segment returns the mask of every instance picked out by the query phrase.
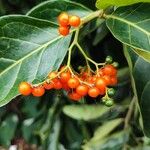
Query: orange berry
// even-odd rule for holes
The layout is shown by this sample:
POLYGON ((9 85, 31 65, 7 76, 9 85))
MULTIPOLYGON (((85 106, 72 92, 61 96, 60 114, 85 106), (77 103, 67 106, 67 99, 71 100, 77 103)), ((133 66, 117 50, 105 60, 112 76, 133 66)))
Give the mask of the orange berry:
POLYGON ((60 79, 62 83, 65 83, 69 81, 67 80, 69 80, 71 76, 70 72, 64 72, 60 74, 60 79))
POLYGON ((60 88, 61 90, 63 86, 62 85, 62 84, 59 79, 55 79, 54 81, 53 79, 54 85, 54 89, 59 90, 60 88))
POLYGON ((69 88, 67 83, 63 83, 62 86, 63 89, 67 91, 70 91, 70 88, 69 88))
POLYGON ((75 101, 79 101, 81 99, 81 95, 77 94, 79 93, 74 92, 73 93, 69 93, 68 96, 69 98, 75 101))
POLYGON ((103 77, 98 77, 100 78, 97 78, 95 85, 99 90, 101 95, 105 94, 106 88, 106 83, 105 79, 101 78, 103 77))
POLYGON ((111 81, 110 85, 114 86, 115 85, 116 85, 118 81, 117 82, 117 77, 111 77, 111 81))
POLYGON ((71 88, 76 88, 79 84, 79 80, 75 78, 70 78, 67 83, 69 84, 67 85, 71 88))
POLYGON ((32 88, 30 84, 26 82, 21 82, 19 86, 19 91, 22 95, 27 96, 31 94, 32 90, 32 88))
POLYGON ((67 26, 69 22, 69 15, 66 13, 65 12, 61 13, 58 17, 58 21, 61 26, 67 26))
POLYGON ((51 79, 52 79, 56 78, 57 74, 56 72, 53 72, 49 73, 48 77, 51 79))
POLYGON ((116 68, 111 65, 106 65, 103 69, 104 76, 105 75, 114 76, 118 73, 117 72, 116 68))
POLYGON ((54 86, 54 84, 52 82, 50 83, 45 82, 43 85, 46 90, 49 90, 53 88, 54 86))
POLYGON ((34 87, 32 90, 32 92, 33 96, 38 97, 40 97, 44 95, 45 91, 44 87, 42 86, 37 86, 39 87, 34 87))
POLYGON ((88 95, 93 98, 96 98, 100 93, 99 89, 97 87, 93 87, 88 90, 88 95))
POLYGON ((78 27, 79 26, 81 21, 80 18, 80 17, 73 15, 74 16, 70 16, 69 19, 69 25, 74 27, 78 27))
POLYGON ((69 28, 67 27, 60 26, 58 29, 59 33, 64 36, 68 35, 69 33, 69 28))
POLYGON ((79 85, 76 89, 76 93, 82 96, 83 96, 87 95, 88 91, 88 86, 84 85, 79 85))
POLYGON ((111 77, 107 75, 104 75, 103 77, 104 81, 105 79, 106 85, 110 85, 111 83, 111 77))

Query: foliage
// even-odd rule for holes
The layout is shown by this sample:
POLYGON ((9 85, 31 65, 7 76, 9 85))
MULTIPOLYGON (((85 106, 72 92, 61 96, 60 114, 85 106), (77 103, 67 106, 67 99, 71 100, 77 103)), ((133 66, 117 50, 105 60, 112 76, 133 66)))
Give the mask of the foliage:
MULTIPOLYGON (((10 13, 11 14, 0 17, 0 104, 0 121, 0 145, 4 147, 8 147, 12 144, 21 143, 22 146, 27 145, 32 147, 35 144, 37 148, 59 150, 67 149, 72 150, 107 150, 112 149, 116 150, 127 149, 150 149, 150 139, 145 137, 150 137, 150 124, 149 117, 150 113, 149 108, 150 96, 149 92, 150 86, 149 82, 150 58, 150 3, 137 3, 140 2, 149 2, 149 0, 141 1, 137 0, 133 1, 127 1, 97 0, 97 3, 93 0, 87 3, 87 1, 69 0, 32 1, 30 5, 25 1, 17 1, 1 2, 1 15, 10 13), (32 96, 27 97, 19 96, 18 86, 21 81, 28 81, 37 84, 45 79, 50 71, 57 70, 61 64, 66 64, 66 57, 69 46, 74 38, 74 34, 77 29, 71 29, 70 34, 65 37, 58 35, 58 28, 57 17, 63 11, 79 16, 84 23, 79 32, 79 42, 88 56, 97 62, 104 62, 106 55, 111 55, 115 61, 119 62, 118 78, 119 82, 115 87, 116 93, 114 97, 115 101, 115 105, 109 108, 103 105, 99 97, 93 100, 88 97, 84 98, 79 102, 70 101, 63 90, 58 92, 54 90, 46 92, 44 96, 40 98, 36 98, 32 96), (106 11, 100 10, 112 5, 117 6, 114 10, 110 7, 106 11), (15 12, 23 14, 26 12, 26 15, 11 15, 15 12), (34 4, 36 6, 27 12, 34 4), (99 11, 94 7, 95 3, 99 11), (25 6, 22 10, 22 5, 25 6), (14 9, 15 5, 17 9, 14 9)), ((78 72, 78 66, 83 66, 87 63, 82 59, 81 55, 75 47, 72 53, 71 65, 78 72)))

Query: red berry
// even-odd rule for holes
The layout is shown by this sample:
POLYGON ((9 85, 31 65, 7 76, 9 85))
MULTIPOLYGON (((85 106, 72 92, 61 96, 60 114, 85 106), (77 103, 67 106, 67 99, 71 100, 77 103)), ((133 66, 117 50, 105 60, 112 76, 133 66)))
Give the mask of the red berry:
POLYGON ((60 88, 61 90, 63 86, 62 85, 62 84, 59 79, 54 79, 56 80, 53 80, 54 85, 54 89, 59 90, 60 88))
POLYGON ((81 99, 81 95, 77 94, 79 93, 74 92, 73 93, 69 93, 68 96, 69 98, 75 101, 79 101, 81 99))
POLYGON ((88 86, 84 85, 79 85, 76 89, 76 93, 82 96, 86 96, 88 92, 88 86))
POLYGON ((22 95, 27 96, 31 94, 32 90, 32 88, 30 84, 26 82, 21 82, 19 86, 19 91, 22 95))
POLYGON ((76 88, 79 84, 79 80, 75 78, 70 78, 68 81, 68 86, 71 88, 76 88))
POLYGON ((71 76, 70 72, 64 72, 60 74, 60 79, 62 83, 65 83, 69 81, 67 80, 69 80, 71 76))
POLYGON ((66 13, 65 12, 61 13, 58 17, 58 21, 61 26, 67 26, 69 22, 69 15, 66 13))
POLYGON ((95 85, 99 90, 101 95, 105 94, 106 88, 106 83, 105 79, 101 78, 103 77, 98 77, 100 78, 97 78, 95 85))
POLYGON ((33 96, 38 97, 40 97, 44 95, 45 91, 44 87, 42 86, 37 86, 39 87, 34 87, 32 90, 32 92, 33 96))
POLYGON ((104 75, 115 76, 116 76, 117 72, 116 68, 111 65, 106 65, 103 69, 103 71, 104 75))
POLYGON ((99 89, 97 87, 93 87, 88 90, 88 95, 93 98, 96 98, 100 93, 99 89))
POLYGON ((50 83, 45 82, 43 85, 46 90, 49 90, 53 88, 54 86, 54 84, 52 82, 50 83))
POLYGON ((74 27, 78 27, 79 26, 81 21, 80 18, 81 17, 75 16, 70 16, 69 19, 69 25, 74 27))
POLYGON ((64 36, 68 35, 69 33, 69 28, 67 27, 60 26, 58 29, 59 33, 64 36))

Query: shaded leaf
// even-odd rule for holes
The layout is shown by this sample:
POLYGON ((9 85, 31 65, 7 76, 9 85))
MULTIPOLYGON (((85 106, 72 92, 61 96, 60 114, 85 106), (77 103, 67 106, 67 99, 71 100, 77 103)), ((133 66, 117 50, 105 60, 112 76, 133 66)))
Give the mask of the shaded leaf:
POLYGON ((134 91, 135 95, 137 95, 140 108, 141 113, 142 115, 144 130, 145 134, 149 137, 150 137, 150 127, 149 129, 150 123, 149 119, 150 111, 149 107, 150 105, 150 96, 149 92, 150 86, 150 75, 149 77, 150 71, 150 63, 146 62, 143 58, 138 56, 132 49, 126 46, 125 49, 125 54, 126 58, 128 61, 130 68, 130 70, 132 74, 132 79, 134 91))
POLYGON ((15 115, 11 115, 9 116, 1 123, 0 128, 0 141, 1 145, 9 146, 11 143, 10 143, 13 138, 15 134, 15 132, 17 125, 18 121, 18 117, 15 115))
POLYGON ((94 119, 95 119, 101 116, 105 113, 111 109, 107 107, 102 105, 67 105, 69 106, 64 106, 63 111, 65 114, 74 119, 88 121, 94 119))

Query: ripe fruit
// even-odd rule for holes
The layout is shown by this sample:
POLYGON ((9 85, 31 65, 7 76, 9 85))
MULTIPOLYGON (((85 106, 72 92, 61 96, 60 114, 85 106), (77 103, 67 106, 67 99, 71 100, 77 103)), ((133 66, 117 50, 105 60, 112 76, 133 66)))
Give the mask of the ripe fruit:
POLYGON ((52 79, 56 78, 57 74, 56 72, 53 72, 49 73, 48 77, 51 79, 52 79))
POLYGON ((22 95, 27 96, 31 94, 32 90, 32 88, 30 84, 26 82, 21 82, 19 86, 19 91, 22 95))
POLYGON ((93 87, 88 90, 88 95, 93 98, 96 98, 100 93, 99 89, 97 87, 93 87))
POLYGON ((113 86, 116 85, 118 81, 117 82, 117 77, 111 77, 111 84, 109 84, 113 86))
POLYGON ((79 80, 75 78, 70 78, 68 81, 68 86, 71 88, 76 88, 79 84, 79 80))
POLYGON ((78 27, 79 26, 81 21, 80 18, 80 17, 73 15, 75 16, 70 16, 69 19, 69 25, 74 27, 78 27))
POLYGON ((64 72, 60 74, 60 79, 62 83, 65 83, 69 81, 67 80, 69 80, 71 76, 70 72, 64 72))
POLYGON ((106 65, 103 69, 103 71, 104 75, 115 76, 117 73, 116 67, 115 69, 112 65, 106 65))
POLYGON ((103 78, 105 81, 106 85, 110 85, 111 83, 111 77, 107 75, 104 75, 103 78))
POLYGON ((66 13, 65 12, 61 13, 58 17, 58 21, 61 26, 67 26, 69 22, 69 15, 66 13))
POLYGON ((79 93, 74 92, 73 93, 69 93, 68 96, 69 98, 73 100, 78 101, 81 99, 81 95, 77 94, 79 93))
POLYGON ((58 89, 56 90, 62 89, 62 87, 63 87, 61 82, 59 81, 61 80, 56 79, 58 80, 54 80, 54 89, 58 89))
POLYGON ((39 87, 34 87, 32 90, 32 92, 33 96, 38 97, 43 96, 45 92, 45 90, 43 86, 37 86, 39 87))
POLYGON ((54 84, 53 83, 49 83, 45 82, 43 85, 46 90, 49 90, 53 88, 54 86, 54 84))
POLYGON ((85 85, 79 85, 76 89, 76 93, 82 96, 83 96, 87 95, 88 91, 88 87, 85 85))
POLYGON ((106 83, 105 79, 101 78, 103 77, 98 77, 100 78, 97 78, 95 85, 99 90, 101 95, 105 94, 106 88, 106 83))
POLYGON ((69 33, 69 28, 67 27, 60 26, 58 29, 59 33, 64 36, 68 35, 69 33))

